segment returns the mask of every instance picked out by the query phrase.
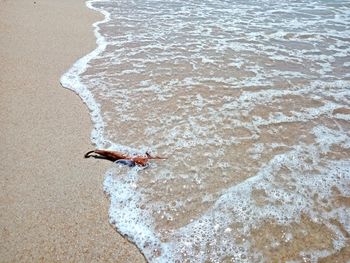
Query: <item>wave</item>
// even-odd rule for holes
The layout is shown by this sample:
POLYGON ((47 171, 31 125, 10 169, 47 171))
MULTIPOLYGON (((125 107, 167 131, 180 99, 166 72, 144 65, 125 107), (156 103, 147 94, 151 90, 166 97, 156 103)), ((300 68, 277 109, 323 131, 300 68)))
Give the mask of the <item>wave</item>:
POLYGON ((130 168, 114 164, 106 174, 104 189, 111 201, 109 213, 110 221, 120 233, 136 244, 149 262, 204 262, 209 261, 259 262, 283 259, 293 261, 308 260, 312 262, 328 256, 343 257, 349 242, 350 158, 350 69, 347 61, 350 57, 349 20, 350 7, 348 1, 287 1, 283 3, 268 0, 260 1, 180 1, 135 0, 131 1, 94 0, 86 3, 88 7, 104 14, 104 20, 94 23, 97 48, 74 64, 61 78, 62 85, 76 92, 89 108, 94 127, 90 140, 99 148, 106 148, 136 154, 152 151, 168 156, 168 161, 153 162, 148 169, 130 168))

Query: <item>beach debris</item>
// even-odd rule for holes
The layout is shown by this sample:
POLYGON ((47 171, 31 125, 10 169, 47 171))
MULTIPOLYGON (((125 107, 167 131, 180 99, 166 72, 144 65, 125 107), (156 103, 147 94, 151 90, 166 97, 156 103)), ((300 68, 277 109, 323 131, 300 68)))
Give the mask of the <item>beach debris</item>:
POLYGON ((126 154, 119 152, 115 151, 105 150, 96 149, 86 153, 84 156, 86 158, 94 157, 95 158, 105 159, 132 167, 136 165, 144 167, 148 165, 148 161, 151 160, 164 160, 168 158, 156 156, 152 156, 147 152, 143 155, 130 156, 126 154))

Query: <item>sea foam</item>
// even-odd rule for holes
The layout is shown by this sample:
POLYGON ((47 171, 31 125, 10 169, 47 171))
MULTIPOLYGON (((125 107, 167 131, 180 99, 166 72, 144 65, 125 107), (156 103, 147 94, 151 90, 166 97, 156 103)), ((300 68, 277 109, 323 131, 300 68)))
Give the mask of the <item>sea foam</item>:
POLYGON ((91 137, 96 147, 117 150, 132 154, 140 154, 149 151, 168 156, 167 161, 152 162, 147 169, 125 167, 114 163, 107 173, 103 188, 111 200, 109 212, 110 222, 118 232, 134 242, 149 262, 266 262, 279 260, 315 262, 328 256, 348 260, 344 254, 349 243, 350 227, 350 133, 350 73, 349 69, 350 49, 350 6, 348 1, 286 1, 282 3, 270 0, 256 1, 181 1, 136 0, 130 1, 93 0, 86 3, 88 7, 102 13, 106 18, 94 24, 98 48, 79 60, 61 78, 62 85, 76 92, 88 106, 94 126, 91 137))

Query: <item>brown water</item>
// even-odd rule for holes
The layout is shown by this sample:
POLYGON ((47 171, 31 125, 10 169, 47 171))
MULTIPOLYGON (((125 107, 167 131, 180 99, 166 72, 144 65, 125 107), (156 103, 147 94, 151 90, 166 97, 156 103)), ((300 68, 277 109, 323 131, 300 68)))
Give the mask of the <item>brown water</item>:
POLYGON ((96 126, 92 139, 101 147, 143 154, 146 150, 169 157, 167 161, 153 162, 148 169, 131 168, 115 164, 107 174, 104 189, 111 197, 110 220, 117 230, 133 241, 150 262, 269 262, 273 261, 292 262, 350 262, 350 1, 230 1, 208 0, 174 1, 136 0, 132 1, 91 1, 91 7, 105 12, 106 20, 95 25, 100 48, 76 64, 75 70, 67 73, 70 83, 66 84, 80 93, 91 109, 96 126))

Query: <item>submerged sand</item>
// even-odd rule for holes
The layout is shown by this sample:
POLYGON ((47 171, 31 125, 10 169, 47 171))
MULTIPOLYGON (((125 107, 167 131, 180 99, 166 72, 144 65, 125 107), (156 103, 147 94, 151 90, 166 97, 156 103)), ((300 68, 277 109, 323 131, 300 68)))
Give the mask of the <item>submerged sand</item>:
POLYGON ((101 17, 85 7, 84 1, 60 0, 33 1, 1 0, 0 5, 0 90, 0 123, 1 159, 0 172, 1 188, 0 193, 1 207, 0 222, 1 226, 0 257, 2 262, 21 262, 86 261, 140 262, 144 260, 137 248, 119 235, 108 223, 108 200, 102 189, 103 175, 109 163, 101 161, 83 158, 83 154, 92 148, 90 140, 91 122, 86 108, 78 96, 60 86, 59 78, 77 59, 87 53, 95 47, 95 38, 90 25, 101 17))

